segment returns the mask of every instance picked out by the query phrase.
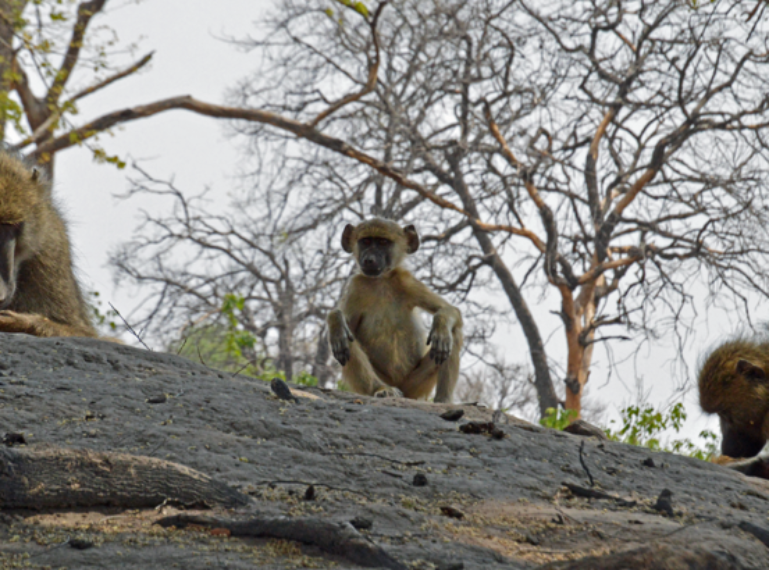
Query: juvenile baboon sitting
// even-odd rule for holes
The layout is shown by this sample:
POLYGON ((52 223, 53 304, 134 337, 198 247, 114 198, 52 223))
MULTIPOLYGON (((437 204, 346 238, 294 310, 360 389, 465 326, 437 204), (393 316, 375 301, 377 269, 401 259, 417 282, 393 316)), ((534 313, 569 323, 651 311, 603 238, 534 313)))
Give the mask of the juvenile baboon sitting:
POLYGON ((747 474, 769 478, 769 379, 769 341, 754 341, 746 339, 737 339, 722 344, 709 355, 699 373, 698 384, 701 408, 707 413, 718 414, 722 433, 721 455, 716 462, 747 474))
POLYGON ((43 337, 64 336, 98 336, 89 319, 89 311, 73 273, 69 241, 65 225, 52 200, 50 185, 44 180, 37 170, 28 168, 21 159, 0 151, 0 332, 21 332, 43 337))
POLYGON ((459 371, 460 350, 463 342, 461 313, 422 283, 401 265, 407 255, 419 248, 419 238, 413 224, 402 228, 392 221, 376 218, 355 226, 346 225, 342 238, 342 248, 354 256, 360 271, 348 281, 339 307, 328 315, 329 338, 334 357, 342 364, 342 379, 355 392, 368 395, 402 395, 415 399, 428 397, 437 383, 435 402, 451 402, 459 371), (432 328, 426 337, 417 308, 433 314, 432 328))

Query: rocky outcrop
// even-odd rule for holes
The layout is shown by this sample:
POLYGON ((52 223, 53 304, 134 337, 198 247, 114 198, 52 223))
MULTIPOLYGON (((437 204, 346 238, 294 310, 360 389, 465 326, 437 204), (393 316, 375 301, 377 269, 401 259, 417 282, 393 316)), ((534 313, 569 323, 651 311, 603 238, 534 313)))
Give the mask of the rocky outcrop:
POLYGON ((278 399, 265 382, 219 372, 182 358, 89 339, 38 339, 20 335, 0 335, 0 423, 7 447, 0 452, 0 557, 3 566, 94 568, 198 568, 389 567, 400 568, 769 568, 769 483, 697 460, 546 429, 510 417, 492 423, 492 412, 471 405, 449 406, 307 389, 293 391, 297 402, 278 399), (441 413, 461 408, 464 417, 443 419, 441 413))

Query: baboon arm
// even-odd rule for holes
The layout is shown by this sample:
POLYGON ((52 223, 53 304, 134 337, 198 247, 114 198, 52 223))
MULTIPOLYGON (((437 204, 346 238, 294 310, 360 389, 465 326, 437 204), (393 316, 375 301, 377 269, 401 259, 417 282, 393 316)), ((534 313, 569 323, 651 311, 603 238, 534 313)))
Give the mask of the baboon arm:
POLYGON ((423 283, 412 276, 408 281, 407 288, 413 303, 418 307, 430 313, 435 316, 440 316, 445 319, 447 326, 451 329, 462 326, 462 317, 460 311, 441 297, 432 291, 423 283))
POLYGON ((93 337, 97 336, 94 331, 88 328, 57 323, 41 315, 24 313, 17 313, 13 311, 5 310, 0 312, 0 332, 15 333, 24 333, 40 337, 93 337))
MULTIPOLYGON (((433 323, 426 342, 431 346, 429 354, 439 365, 450 359, 451 354, 458 353, 457 346, 461 347, 462 339, 462 319, 461 312, 432 291, 426 285, 410 276, 406 286, 411 295, 412 302, 418 307, 433 314, 433 323)), ((444 396, 446 382, 439 381, 439 390, 444 396)))

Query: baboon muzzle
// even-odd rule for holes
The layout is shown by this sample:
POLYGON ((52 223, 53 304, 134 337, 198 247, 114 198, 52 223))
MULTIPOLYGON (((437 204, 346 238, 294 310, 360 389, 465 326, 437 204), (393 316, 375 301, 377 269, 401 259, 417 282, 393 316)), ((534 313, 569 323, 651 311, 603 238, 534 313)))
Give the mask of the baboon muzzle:
POLYGON ((384 259, 379 259, 382 257, 372 252, 361 256, 360 263, 361 270, 365 275, 374 277, 380 275, 386 266, 386 263, 384 259))

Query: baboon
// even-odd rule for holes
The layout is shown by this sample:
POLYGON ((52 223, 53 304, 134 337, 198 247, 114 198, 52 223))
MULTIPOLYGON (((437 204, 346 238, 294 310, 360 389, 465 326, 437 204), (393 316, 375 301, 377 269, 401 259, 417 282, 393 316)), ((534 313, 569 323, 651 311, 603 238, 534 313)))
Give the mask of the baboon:
POLYGON ((420 241, 413 224, 403 228, 391 221, 375 218, 355 226, 346 225, 341 240, 343 249, 354 256, 360 271, 347 282, 340 305, 328 315, 329 340, 334 356, 342 366, 342 379, 355 392, 367 395, 390 396, 400 395, 414 399, 427 398, 437 384, 435 402, 450 402, 459 372, 460 352, 463 340, 461 312, 445 301, 401 266, 407 254, 417 251, 420 241), (432 328, 427 336, 416 308, 433 314, 432 328))
POLYGON ((717 348, 708 356, 699 373, 698 384, 701 406, 704 412, 718 414, 722 433, 721 456, 714 461, 750 475, 769 477, 769 379, 766 374, 769 369, 769 341, 754 341, 746 339, 737 339, 726 342, 717 348))
POLYGON ((73 272, 69 242, 65 225, 52 200, 51 189, 38 170, 28 168, 22 160, 5 152, 0 152, 0 332, 26 333, 42 337, 65 336, 97 337, 97 333, 90 322, 89 309, 84 300, 73 272))

